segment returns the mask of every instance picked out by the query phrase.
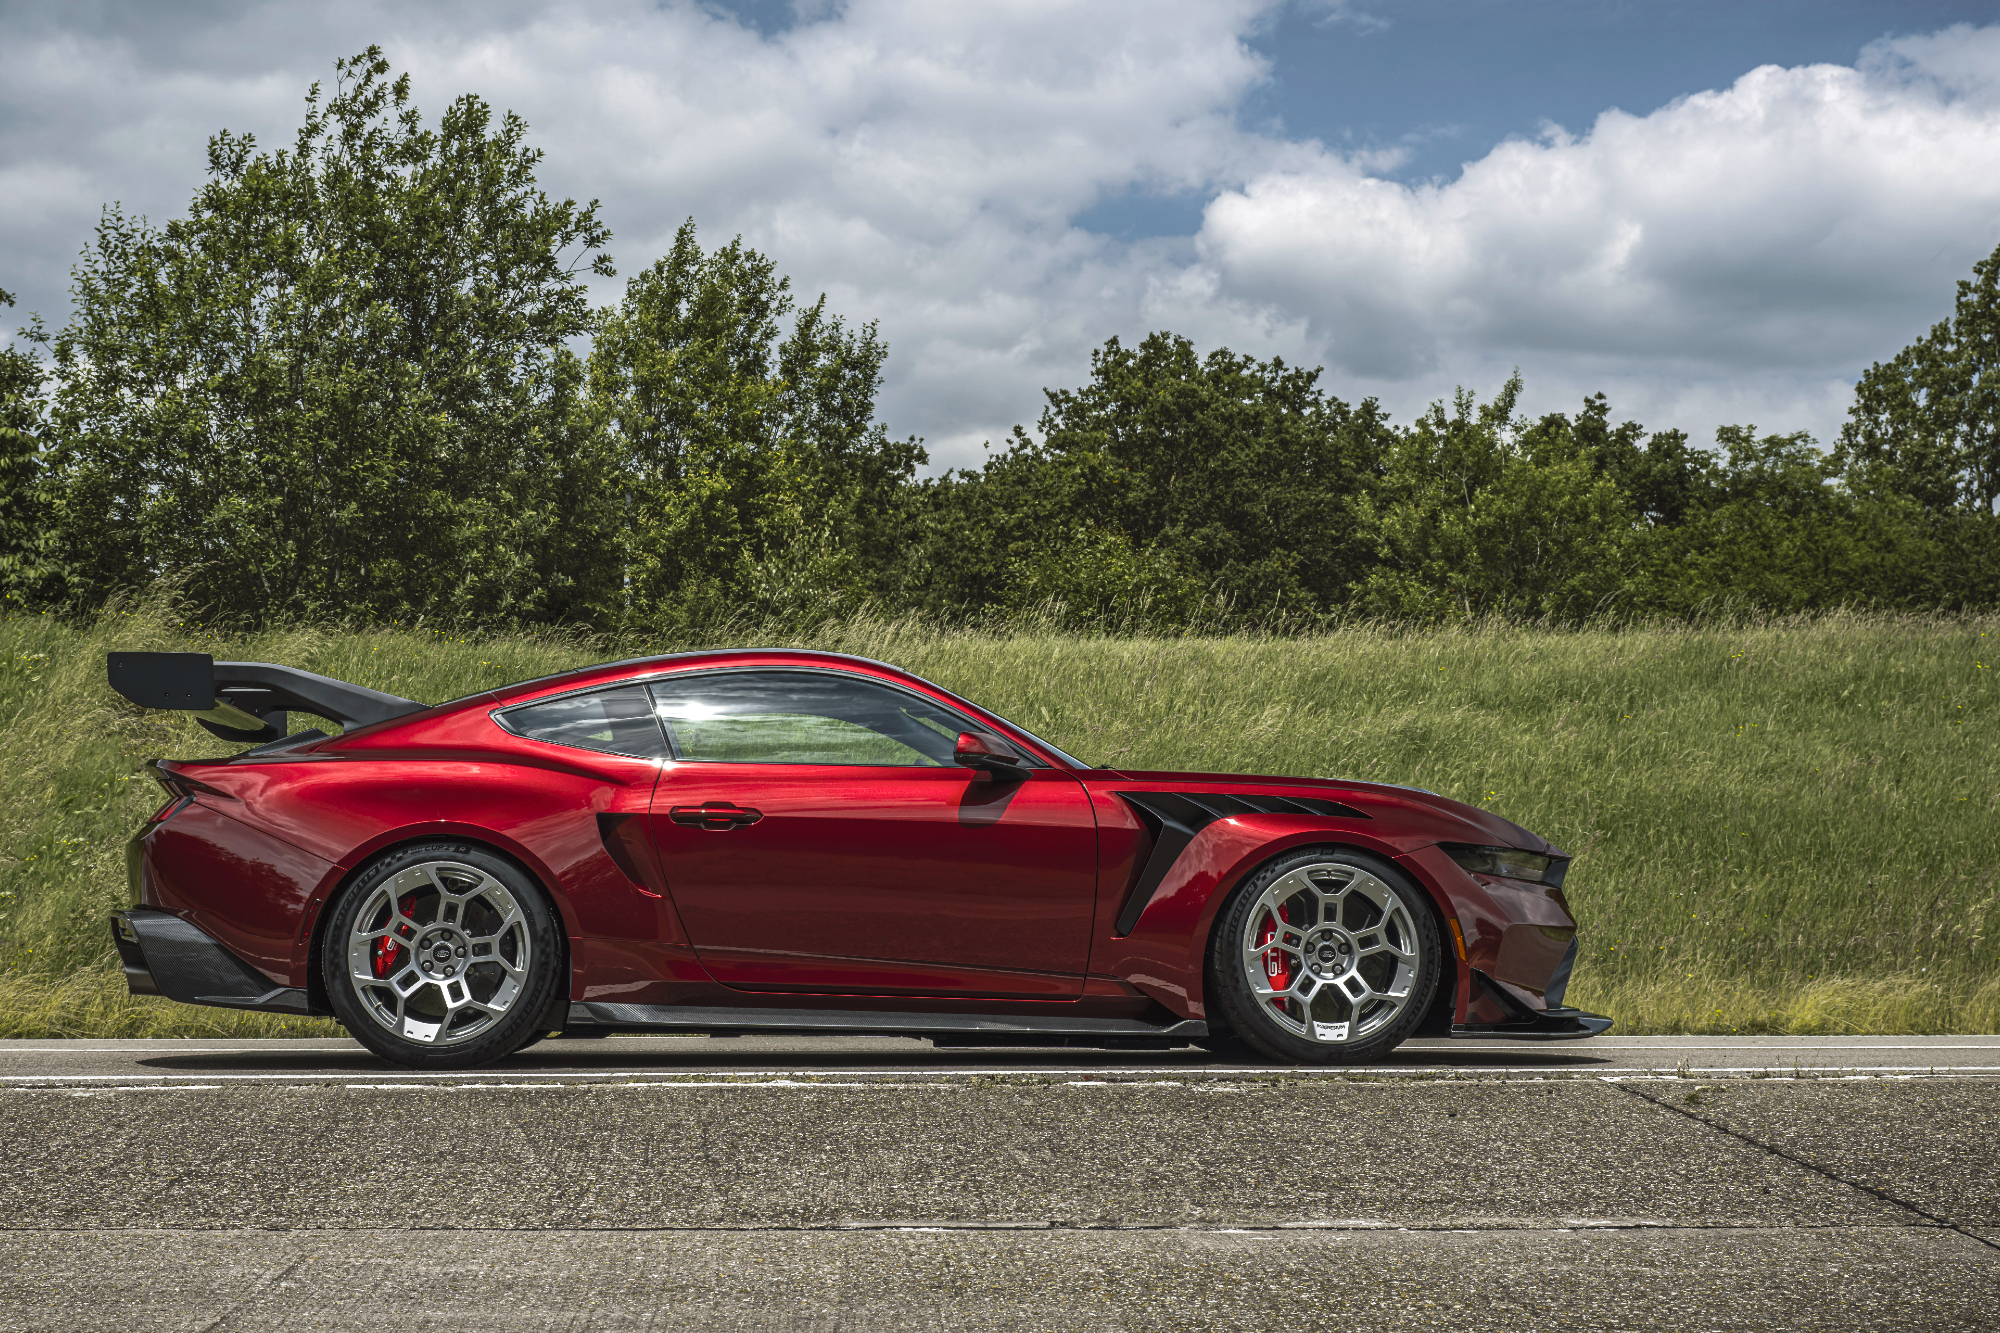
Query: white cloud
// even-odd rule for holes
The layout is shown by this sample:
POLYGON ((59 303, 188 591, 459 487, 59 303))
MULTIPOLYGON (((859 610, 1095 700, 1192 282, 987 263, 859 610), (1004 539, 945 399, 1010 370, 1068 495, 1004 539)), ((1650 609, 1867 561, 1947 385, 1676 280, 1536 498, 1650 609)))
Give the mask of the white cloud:
POLYGON ((1945 313, 1953 280, 2000 240, 2000 31, 1959 28, 1932 37, 1877 44, 1857 66, 1759 67, 1725 90, 1697 93, 1643 117, 1609 110, 1581 137, 1551 127, 1538 140, 1503 143, 1452 181, 1407 185, 1371 177, 1362 163, 1322 150, 1306 165, 1262 174, 1209 205, 1198 244, 1222 296, 1306 319, 1311 343, 1333 368, 1386 386, 1463 380, 1469 367, 1521 364, 1531 384, 1651 381, 1638 394, 1663 406, 1676 400, 1805 410, 1823 437, 1830 427, 1826 393, 1945 313))
POLYGON ((509 39, 462 51, 413 46, 405 57, 429 84, 479 87, 491 101, 520 108, 543 136, 562 143, 563 177, 605 197, 626 272, 665 250, 674 226, 691 213, 712 242, 738 232, 777 260, 807 294, 828 290, 835 308, 881 322, 892 349, 883 413, 893 429, 927 434, 940 462, 972 461, 980 442, 1037 413, 1041 386, 1076 379, 1092 344, 1136 325, 1148 275, 1168 264, 1155 247, 1121 245, 1069 225, 1074 216, 1108 194, 1211 188, 1275 160, 1282 147, 1237 131, 1232 109, 1264 76, 1264 66, 1238 39, 1256 7, 1204 4, 942 6, 870 0, 767 40, 697 11, 557 10, 509 39))
POLYGON ((1265 76, 1265 65, 1241 41, 1263 0, 946 6, 902 0, 859 0, 768 38, 694 4, 659 6, 628 3, 311 10, 280 4, 230 6, 188 26, 228 36, 235 59, 220 59, 185 30, 160 45, 132 28, 148 10, 118 10, 94 27, 48 9, 0 59, 7 119, 0 131, 0 186, 55 174, 60 188, 41 208, 0 201, 0 241, 34 271, 0 278, 48 301, 102 201, 118 197, 158 218, 178 211, 195 188, 205 137, 224 124, 281 143, 295 125, 305 84, 330 77, 331 59, 381 39, 429 112, 466 89, 525 116, 548 155, 542 177, 553 192, 602 198, 622 271, 629 274, 665 251, 679 222, 694 215, 711 244, 738 233, 774 257, 808 298, 824 290, 850 318, 879 318, 892 349, 883 412, 893 430, 925 433, 942 461, 971 461, 980 442, 1037 413, 1041 385, 1075 380, 1093 344, 1136 325, 1149 274, 1170 267, 1157 246, 1120 244, 1070 226, 1070 219, 1102 198, 1137 191, 1211 190, 1279 160, 1285 148, 1237 131, 1233 109, 1265 76), (303 16, 303 31, 281 36, 291 16, 303 16))
POLYGON ((201 177, 205 137, 224 126, 288 141, 308 82, 331 79, 331 60, 381 40, 429 113, 465 90, 527 117, 552 193, 601 198, 624 274, 650 263, 689 214, 713 243, 739 233, 850 318, 879 318, 892 351, 881 412, 893 431, 926 434, 940 463, 960 463, 1040 409, 1040 387, 1076 384, 1101 341, 1167 327, 1212 346, 1327 365, 1334 392, 1377 395, 1402 415, 1460 382, 1487 392, 1518 363, 1539 411, 1603 386, 1622 411, 1703 434, 1724 419, 1829 433, 1855 373, 1945 313, 1953 280, 2000 238, 2000 29, 1954 31, 1875 46, 1854 67, 1766 68, 1643 117, 1608 112, 1586 133, 1502 144, 1453 181, 1411 186, 1380 178, 1396 164, 1244 131, 1235 114, 1268 73, 1244 39, 1270 12, 1266 0, 965 5, 853 0, 767 36, 696 5, 529 0, 492 4, 306 6, 272 1, 161 9, 146 3, 12 7, 0 67, 0 283, 59 320, 65 270, 105 200, 164 218, 180 211, 201 177), (1119 241, 1072 225, 1098 201, 1149 194, 1211 199, 1198 237, 1119 241))

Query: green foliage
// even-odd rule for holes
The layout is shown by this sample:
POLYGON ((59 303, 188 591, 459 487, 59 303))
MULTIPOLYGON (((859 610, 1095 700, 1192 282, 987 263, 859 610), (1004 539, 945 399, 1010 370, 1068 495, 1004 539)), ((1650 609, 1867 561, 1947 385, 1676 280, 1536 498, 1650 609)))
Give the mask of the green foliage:
POLYGON ((620 625, 682 624, 732 615, 831 609, 873 594, 894 551, 898 515, 916 467, 926 459, 916 441, 891 441, 872 413, 886 350, 873 323, 853 331, 820 300, 795 314, 789 335, 780 339, 781 321, 795 311, 788 284, 768 259, 736 241, 704 254, 691 219, 679 229, 672 252, 629 281, 623 301, 603 315, 589 362, 595 403, 610 425, 625 581, 604 619, 620 625))
MULTIPOLYGON (((47 498, 42 489, 41 461, 45 406, 43 395, 45 372, 38 358, 10 345, 0 349, 0 605, 14 609, 44 601, 61 574, 54 563, 46 518, 47 498)), ((22 332, 30 346, 47 340, 38 325, 22 332)), ((12 294, 0 289, 0 309, 15 304, 12 294)))
MULTIPOLYGON (((940 629, 909 620, 838 619, 801 634, 782 621, 739 624, 723 644, 790 643, 892 660, 1017 720, 1084 758, 1138 768, 1203 769, 1387 780, 1427 787, 1519 820, 1577 855, 1566 889, 1584 927, 1573 999, 1639 1025, 1700 1030, 1877 1023, 1937 1031, 1996 1021, 1972 1002, 2000 971, 2000 873, 1992 849, 2000 709, 2000 624, 1988 617, 1839 614, 1562 632, 1489 622, 1428 628, 1363 623, 1324 634, 1088 637, 1032 617, 1003 632, 940 629), (1884 989, 1929 994, 1929 1008, 1880 1009, 1884 989)), ((163 797, 141 768, 147 756, 229 752, 183 714, 139 711, 104 689, 102 653, 111 648, 179 649, 285 662, 422 700, 440 700, 617 655, 694 647, 687 635, 605 642, 514 634, 479 637, 402 629, 213 631, 154 603, 120 605, 85 624, 35 615, 0 622, 0 935, 0 1031, 44 1033, 8 1024, 80 972, 102 980, 68 1007, 70 1032, 204 1030, 227 1015, 107 999, 119 987, 103 916, 125 901, 123 842, 163 797)))
POLYGON ((1379 501, 1363 505, 1363 522, 1379 536, 1381 563, 1357 585, 1361 606, 1376 613, 1418 619, 1473 618, 1494 614, 1576 621, 1605 606, 1624 589, 1634 558, 1637 530, 1631 495, 1607 475, 1587 433, 1575 431, 1560 417, 1546 418, 1534 431, 1520 431, 1513 414, 1522 386, 1517 374, 1485 406, 1461 389, 1448 416, 1440 402, 1390 446, 1379 501))
POLYGON ((1203 359, 1186 338, 1157 332, 1130 350, 1114 338, 1092 354, 1092 377, 1083 389, 1048 391, 1038 442, 1017 428, 1008 448, 979 471, 954 473, 931 486, 926 537, 913 591, 919 604, 956 611, 1062 603, 1075 618, 1143 615, 1173 623, 1223 610, 1249 616, 1326 611, 1366 565, 1369 550, 1354 518, 1388 431, 1373 400, 1353 408, 1318 388, 1319 373, 1215 350, 1203 359))
POLYGON ((610 272, 595 204, 551 203, 534 182, 540 152, 524 147, 525 123, 461 96, 430 129, 376 48, 337 64, 339 86, 324 103, 315 84, 293 150, 259 154, 253 139, 224 132, 209 141, 209 178, 184 217, 159 230, 110 207, 74 274, 74 321, 54 340, 52 518, 76 596, 91 601, 164 574, 180 575, 204 602, 255 616, 440 614, 494 621, 564 618, 604 593, 615 574, 601 548, 601 526, 575 522, 564 503, 596 491, 581 368, 565 341, 588 331, 591 316, 577 266, 610 272))
POLYGON ((1892 494, 1858 495, 1842 484, 1839 465, 1802 434, 1756 436, 1752 426, 1727 426, 1716 433, 1727 454, 1700 477, 1700 504, 1677 526, 1652 533, 1651 559, 1636 599, 1650 608, 1684 614, 1707 602, 1734 601, 1784 612, 1839 605, 1937 605, 1957 600, 1924 516, 1910 500, 1892 494))
POLYGON ((1974 278, 1958 282, 1955 313, 1886 363, 1876 363, 1862 376, 1839 446, 1840 462, 1864 478, 1868 486, 1904 495, 1933 513, 1956 509, 1991 516, 2000 497, 2000 248, 1974 266, 1974 278))
POLYGON ((581 272, 611 273, 597 208, 545 197, 522 121, 461 96, 430 126, 376 49, 338 63, 333 95, 313 88, 295 145, 273 155, 226 131, 210 141, 209 176, 184 217, 157 228, 109 207, 74 273, 72 322, 0 355, 0 599, 88 611, 117 591, 171 576, 199 603, 250 623, 418 618, 470 627, 565 625, 626 634, 680 632, 773 616, 801 625, 868 609, 976 623, 1046 616, 1097 628, 1315 627, 1363 614, 1429 623, 1499 617, 1567 625, 1733 608, 1990 607, 2000 603, 1999 251, 1976 266, 1951 319, 1863 377, 1838 449, 1829 457, 1804 436, 1722 426, 1712 449, 1623 420, 1596 394, 1575 413, 1521 419, 1518 373, 1487 402, 1462 389, 1406 426, 1329 394, 1316 371, 1195 346, 1168 331, 1095 349, 1082 387, 1048 391, 1034 434, 1019 425, 982 467, 919 482, 924 450, 874 418, 888 348, 876 327, 794 299, 789 279, 739 238, 705 251, 692 220, 611 308, 589 309, 581 272))

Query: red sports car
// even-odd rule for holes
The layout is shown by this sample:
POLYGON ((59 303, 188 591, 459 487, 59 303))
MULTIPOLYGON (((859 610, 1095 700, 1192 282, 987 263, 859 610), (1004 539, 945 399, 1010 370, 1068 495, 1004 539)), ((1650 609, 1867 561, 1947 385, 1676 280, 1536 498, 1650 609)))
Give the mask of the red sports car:
POLYGON ((1611 1022, 1564 1006, 1577 932, 1561 890, 1566 854, 1491 813, 1421 790, 1374 783, 1096 768, 965 699, 883 663, 827 653, 771 650, 686 653, 592 666, 431 707, 285 666, 164 653, 111 653, 111 686, 143 707, 191 710, 212 734, 256 747, 224 759, 157 762, 169 798, 129 845, 131 906, 111 922, 131 990, 188 1003, 335 1017, 374 1052, 412 1067, 455 1068, 495 1061, 550 1033, 774 1031, 922 1035, 940 1046, 1248 1047, 1283 1062, 1371 1061, 1412 1035, 1589 1037, 1611 1022), (338 721, 343 733, 286 732, 291 711, 338 721))

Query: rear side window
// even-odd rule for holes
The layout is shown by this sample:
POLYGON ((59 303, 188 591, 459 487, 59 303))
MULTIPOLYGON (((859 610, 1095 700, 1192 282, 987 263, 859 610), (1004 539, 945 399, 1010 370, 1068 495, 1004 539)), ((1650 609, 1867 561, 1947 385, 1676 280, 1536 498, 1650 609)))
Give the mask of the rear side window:
POLYGON ((650 759, 671 758, 666 741, 643 686, 631 686, 549 700, 513 709, 500 715, 506 727, 523 737, 590 750, 650 759))

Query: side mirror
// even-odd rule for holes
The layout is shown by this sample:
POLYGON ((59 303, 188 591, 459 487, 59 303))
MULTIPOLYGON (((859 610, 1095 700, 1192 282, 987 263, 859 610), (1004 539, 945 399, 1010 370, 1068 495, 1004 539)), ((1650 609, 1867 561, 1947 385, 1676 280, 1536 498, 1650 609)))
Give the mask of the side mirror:
POLYGON ((964 732, 958 736, 953 757, 957 765, 993 774, 997 780, 1024 780, 1030 771, 1025 759, 998 737, 986 733, 964 732))

